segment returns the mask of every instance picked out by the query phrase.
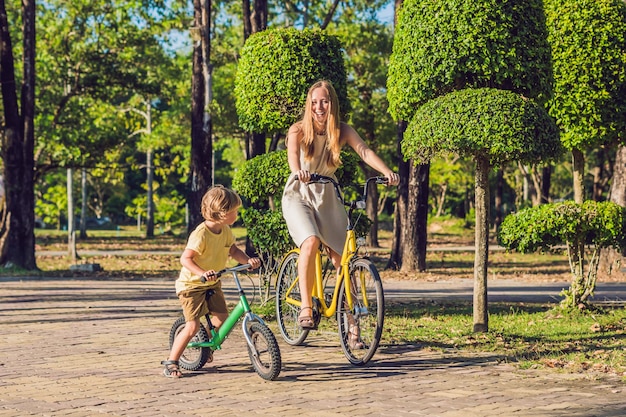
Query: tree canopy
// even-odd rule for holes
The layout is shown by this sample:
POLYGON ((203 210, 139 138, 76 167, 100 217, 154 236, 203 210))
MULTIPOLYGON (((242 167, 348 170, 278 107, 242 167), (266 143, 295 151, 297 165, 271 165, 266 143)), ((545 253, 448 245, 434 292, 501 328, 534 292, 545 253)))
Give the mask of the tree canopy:
POLYGON ((561 140, 567 149, 582 149, 613 141, 619 137, 626 138, 623 133, 626 129, 626 47, 626 3, 621 0, 544 0, 545 11, 554 72, 554 96, 548 103, 548 111, 555 119, 561 131, 561 140))
POLYGON ((554 122, 542 107, 514 92, 496 89, 485 88, 456 91, 429 101, 418 109, 407 128, 402 146, 405 157, 414 158, 418 161, 426 161, 440 154, 449 152, 461 155, 481 156, 487 159, 491 165, 498 165, 510 160, 532 161, 559 156, 562 151, 558 137, 558 131, 554 122))
POLYGON ((543 101, 549 96, 552 82, 550 52, 541 0, 514 0, 505 2, 494 0, 443 0, 434 2, 415 0, 405 0, 400 10, 394 40, 393 52, 389 66, 388 93, 391 115, 397 120, 409 120, 416 109, 430 99, 463 88, 495 87, 515 91, 527 97, 543 101))

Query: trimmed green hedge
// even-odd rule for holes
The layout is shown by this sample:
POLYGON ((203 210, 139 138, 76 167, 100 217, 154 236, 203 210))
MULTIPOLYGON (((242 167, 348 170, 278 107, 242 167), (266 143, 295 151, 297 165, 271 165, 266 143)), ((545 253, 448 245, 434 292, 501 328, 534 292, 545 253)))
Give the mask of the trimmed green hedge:
POLYGON ((485 155, 493 166, 512 160, 529 161, 534 162, 556 157, 562 152, 556 125, 543 108, 511 91, 485 88, 486 89, 466 89, 450 93, 432 100, 420 107, 407 127, 402 144, 403 155, 408 158, 415 158, 418 163, 424 163, 440 153, 450 152, 460 155, 485 155))
POLYGON ((547 42, 547 32, 541 0, 441 0, 435 1, 405 0, 401 8, 395 33, 393 51, 390 61, 388 81, 388 97, 391 115, 397 120, 410 120, 417 108, 429 100, 455 90, 466 88, 494 87, 514 91, 543 103, 550 95, 552 80, 550 48, 547 42))
POLYGON ((500 227, 499 236, 500 243, 508 249, 514 249, 524 253, 534 252, 538 250, 547 250, 555 246, 566 244, 572 246, 581 245, 594 245, 600 248, 612 247, 619 249, 626 247, 626 209, 612 202, 598 202, 589 200, 581 204, 570 201, 559 203, 545 204, 524 209, 506 217, 500 227))
POLYGON ((258 32, 249 37, 241 52, 235 83, 236 107, 240 126, 247 131, 272 133, 286 130, 293 123, 298 120, 305 105, 306 94, 310 86, 317 81, 323 79, 331 81, 337 93, 343 120, 350 109, 347 92, 346 74, 340 41, 336 37, 319 30, 298 30, 294 28, 281 28, 258 32))

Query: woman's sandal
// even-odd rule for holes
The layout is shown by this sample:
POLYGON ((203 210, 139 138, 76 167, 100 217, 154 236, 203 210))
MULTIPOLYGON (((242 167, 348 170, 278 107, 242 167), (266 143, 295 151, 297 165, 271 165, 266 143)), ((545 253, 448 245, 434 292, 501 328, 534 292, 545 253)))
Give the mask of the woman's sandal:
POLYGON ((172 378, 178 378, 182 377, 182 374, 179 367, 179 361, 171 360, 164 360, 166 361, 161 361, 161 364, 164 365, 163 374, 165 377, 172 378))
POLYGON ((351 350, 365 349, 365 343, 361 340, 359 335, 360 331, 359 326, 355 324, 349 326, 348 339, 348 345, 351 350))
MULTIPOLYGON (((301 328, 305 330, 310 330, 315 328, 315 324, 314 323, 313 318, 311 315, 299 315, 298 319, 298 323, 301 328)), ((300 310, 300 314, 304 311, 308 309, 312 313, 313 311, 311 307, 305 307, 300 310)))

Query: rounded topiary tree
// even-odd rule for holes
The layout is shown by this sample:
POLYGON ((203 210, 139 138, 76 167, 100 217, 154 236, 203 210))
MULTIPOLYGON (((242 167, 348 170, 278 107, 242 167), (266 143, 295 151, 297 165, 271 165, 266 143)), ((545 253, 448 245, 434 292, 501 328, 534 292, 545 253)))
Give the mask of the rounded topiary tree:
POLYGON ((561 148, 556 125, 542 107, 514 92, 496 89, 466 89, 450 93, 429 101, 418 109, 408 125, 402 145, 404 155, 419 162, 426 161, 440 154, 449 153, 473 157, 476 163, 475 178, 475 217, 476 215, 474 282, 474 331, 488 331, 487 299, 486 294, 489 222, 489 172, 491 167, 512 160, 533 162, 560 155, 561 148))
POLYGON ((609 247, 620 250, 626 249, 626 208, 611 202, 586 201, 581 204, 570 201, 565 202, 542 205, 521 210, 520 212, 507 216, 502 223, 499 234, 500 243, 509 249, 514 249, 524 253, 550 249, 558 245, 566 245, 573 280, 569 289, 562 292, 565 297, 560 304, 567 308, 579 308, 587 306, 589 297, 593 294, 596 285, 599 258, 601 249, 609 247))
MULTIPOLYGON (((394 37, 393 52, 390 60, 387 87, 390 113, 396 121, 409 122, 417 110, 429 100, 465 88, 496 88, 513 91, 542 103, 549 97, 552 83, 550 51, 547 39, 542 0, 442 0, 436 1, 404 0, 400 9, 394 37)), ((428 159, 422 164, 411 169, 405 164, 409 184, 417 184, 406 191, 402 182, 398 190, 399 199, 398 210, 408 206, 396 219, 397 224, 396 237, 415 226, 416 231, 408 236, 422 234, 422 240, 426 239, 427 210, 419 210, 420 204, 410 202, 427 200, 428 184, 428 159)), ((426 245, 416 241, 414 246, 397 250, 403 254, 420 251, 425 263, 426 245)))
POLYGON ((587 149, 613 143, 618 140, 624 141, 624 132, 626 128, 626 37, 626 5, 623 0, 544 0, 545 12, 554 71, 554 96, 547 104, 548 111, 556 120, 561 132, 561 140, 566 148, 572 151, 574 175, 574 200, 580 204, 585 199, 583 186, 584 170, 584 153, 587 149))
POLYGON ((243 47, 238 65, 235 86, 236 108, 240 126, 247 131, 271 133, 285 131, 293 123, 299 119, 304 106, 308 89, 316 81, 323 79, 331 81, 338 95, 341 111, 344 116, 349 110, 346 73, 340 42, 336 37, 319 30, 298 30, 294 28, 282 28, 259 32, 250 36, 243 47))

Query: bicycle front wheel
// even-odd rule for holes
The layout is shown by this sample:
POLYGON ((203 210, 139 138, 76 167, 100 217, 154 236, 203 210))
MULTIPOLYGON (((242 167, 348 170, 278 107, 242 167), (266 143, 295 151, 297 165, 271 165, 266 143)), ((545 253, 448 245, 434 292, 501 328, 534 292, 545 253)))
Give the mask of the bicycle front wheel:
POLYGON ((254 351, 248 344, 248 353, 252 364, 257 374, 265 380, 275 380, 279 375, 281 368, 281 356, 278 344, 271 330, 266 326, 260 323, 252 323, 249 329, 249 335, 254 347, 254 351))
POLYGON ((372 358, 378 347, 382 334, 384 319, 384 297, 382 283, 377 270, 372 262, 367 259, 358 259, 350 266, 350 288, 347 289, 345 279, 339 291, 337 318, 338 328, 342 349, 349 362, 355 365, 364 365, 372 358), (350 291, 353 305, 352 309, 349 308, 346 296, 346 291, 350 291))
MULTIPOLYGON (((212 350, 208 347, 195 347, 191 348, 187 347, 183 352, 179 360, 180 367, 186 370, 195 371, 200 369, 208 362, 212 361, 212 350)), ((171 349, 175 339, 179 333, 183 330, 186 324, 184 317, 181 317, 176 320, 171 329, 169 339, 171 349)), ((205 343, 209 341, 209 336, 204 326, 200 326, 200 328, 190 342, 205 343)))
POLYGON ((301 328, 298 323, 299 307, 287 301, 287 296, 292 299, 300 300, 300 290, 297 282, 298 278, 297 264, 299 253, 295 252, 291 252, 286 256, 281 265, 277 279, 276 288, 276 309, 278 326, 283 337, 286 342, 291 345, 299 345, 303 343, 307 336, 309 331, 301 328))

